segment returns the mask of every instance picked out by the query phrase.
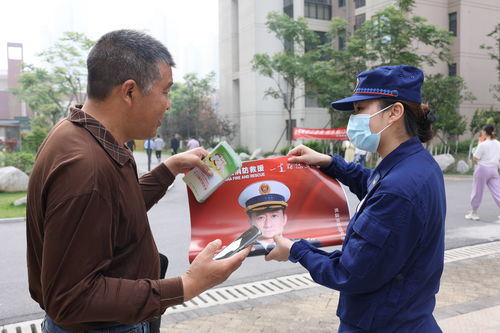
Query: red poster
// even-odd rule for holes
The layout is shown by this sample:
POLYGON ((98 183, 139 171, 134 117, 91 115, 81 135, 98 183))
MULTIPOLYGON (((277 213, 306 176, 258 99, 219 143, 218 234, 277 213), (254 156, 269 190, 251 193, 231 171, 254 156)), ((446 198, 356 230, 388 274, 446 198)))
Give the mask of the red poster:
POLYGON ((189 251, 189 262, 210 242, 217 238, 221 239, 224 247, 229 244, 253 224, 261 230, 263 234, 254 245, 251 255, 257 255, 266 253, 261 250, 271 243, 273 234, 282 232, 283 236, 292 239, 304 238, 319 246, 327 246, 341 244, 349 221, 349 214, 346 196, 338 181, 330 178, 315 168, 301 164, 287 163, 288 157, 244 162, 241 168, 229 178, 203 203, 197 202, 189 188, 188 192, 191 220, 191 241, 189 251))
POLYGON ((348 140, 346 133, 346 128, 338 128, 322 129, 306 128, 302 128, 295 127, 293 130, 293 140, 302 139, 312 139, 335 140, 348 140))

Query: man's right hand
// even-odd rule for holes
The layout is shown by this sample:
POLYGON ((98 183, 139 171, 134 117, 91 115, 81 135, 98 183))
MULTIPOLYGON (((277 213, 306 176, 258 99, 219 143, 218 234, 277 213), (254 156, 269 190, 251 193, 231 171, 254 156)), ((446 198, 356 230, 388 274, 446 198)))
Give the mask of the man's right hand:
POLYGON ((192 168, 197 167, 202 170, 205 174, 211 176, 212 174, 209 167, 202 161, 208 154, 206 150, 200 147, 185 152, 174 155, 168 158, 164 163, 171 172, 175 176, 180 173, 185 173, 189 172, 192 168))
POLYGON ((312 149, 308 147, 303 145, 299 145, 291 150, 288 154, 288 156, 293 156, 288 159, 289 162, 298 163, 302 163, 315 166, 321 167, 325 167, 330 164, 332 159, 331 156, 317 152, 312 149))
POLYGON ((194 260, 185 274, 181 276, 184 290, 184 302, 225 281, 241 264, 248 255, 251 249, 250 246, 243 250, 228 258, 219 260, 214 260, 213 258, 217 250, 221 245, 221 241, 218 239, 208 244, 198 256, 194 260))

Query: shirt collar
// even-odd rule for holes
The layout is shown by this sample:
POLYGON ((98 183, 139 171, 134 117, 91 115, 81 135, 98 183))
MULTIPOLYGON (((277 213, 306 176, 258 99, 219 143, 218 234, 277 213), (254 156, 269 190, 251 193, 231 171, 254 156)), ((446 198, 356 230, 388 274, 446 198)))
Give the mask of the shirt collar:
POLYGON ((83 105, 76 105, 71 107, 69 117, 68 115, 68 120, 83 127, 91 133, 111 158, 117 162, 122 167, 127 161, 131 159, 131 152, 118 143, 109 131, 97 120, 82 110, 81 109, 83 105))
POLYGON ((422 144, 418 136, 415 136, 406 141, 401 144, 384 158, 380 163, 374 170, 373 174, 376 174, 378 179, 382 178, 396 165, 402 160, 409 156, 414 154, 424 149, 422 144))

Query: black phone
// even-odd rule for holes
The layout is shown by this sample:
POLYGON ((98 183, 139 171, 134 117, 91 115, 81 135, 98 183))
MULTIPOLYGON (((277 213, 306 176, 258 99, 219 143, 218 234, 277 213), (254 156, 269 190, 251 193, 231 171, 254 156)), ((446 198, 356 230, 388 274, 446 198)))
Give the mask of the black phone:
POLYGON ((244 232, 236 239, 232 243, 227 246, 220 252, 216 255, 214 257, 215 260, 224 259, 229 257, 240 251, 248 246, 256 240, 262 233, 256 226, 252 226, 244 232))

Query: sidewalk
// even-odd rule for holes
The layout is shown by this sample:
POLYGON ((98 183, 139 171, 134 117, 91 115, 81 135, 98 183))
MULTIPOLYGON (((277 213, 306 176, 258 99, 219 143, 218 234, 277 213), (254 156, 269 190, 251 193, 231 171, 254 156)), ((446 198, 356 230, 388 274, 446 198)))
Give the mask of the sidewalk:
MULTIPOLYGON (((220 313, 204 315, 194 319, 178 320, 172 322, 174 315, 164 315, 161 333, 174 332, 288 332, 296 331, 313 332, 336 332, 339 324, 338 318, 335 314, 338 300, 338 292, 321 287, 305 292, 280 295, 263 301, 259 305, 254 302, 241 302, 236 309, 220 313)), ((441 281, 441 289, 437 296, 437 304, 434 314, 440 326, 444 332, 457 333, 479 333, 500 332, 500 253, 447 263, 441 281)))

